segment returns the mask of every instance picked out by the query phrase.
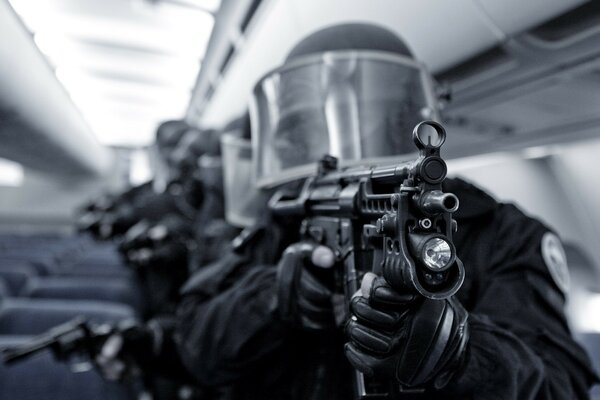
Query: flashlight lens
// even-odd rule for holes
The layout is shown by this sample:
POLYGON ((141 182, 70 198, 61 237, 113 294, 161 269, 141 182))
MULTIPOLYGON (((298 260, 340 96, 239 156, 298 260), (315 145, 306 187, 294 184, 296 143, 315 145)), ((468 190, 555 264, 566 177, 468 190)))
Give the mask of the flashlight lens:
POLYGON ((425 243, 423 251, 423 259, 428 268, 434 271, 440 271, 446 268, 452 257, 452 251, 448 242, 440 238, 432 238, 425 243))

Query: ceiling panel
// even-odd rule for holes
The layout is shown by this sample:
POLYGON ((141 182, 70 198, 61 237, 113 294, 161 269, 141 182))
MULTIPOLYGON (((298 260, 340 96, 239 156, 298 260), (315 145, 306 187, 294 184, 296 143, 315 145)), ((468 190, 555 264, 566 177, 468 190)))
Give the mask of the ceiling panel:
POLYGON ((214 24, 214 14, 220 5, 220 0, 57 0, 10 0, 11 4, 33 36, 35 43, 48 60, 58 78, 75 103, 101 143, 112 145, 141 146, 149 144, 153 139, 156 126, 161 120, 183 118, 214 24), (114 131, 122 132, 115 136, 114 131))
POLYGON ((586 2, 586 0, 504 0, 500 1, 496 0, 474 0, 475 4, 479 4, 482 10, 505 34, 510 35, 520 32, 545 21, 551 18, 586 2))
POLYGON ((434 72, 449 66, 497 43, 501 38, 486 18, 482 18, 480 10, 472 0, 455 0, 451 1, 435 0, 422 0, 418 1, 404 0, 377 0, 363 1, 331 0, 327 1, 311 0, 282 0, 289 1, 304 35, 329 25, 351 22, 366 22, 381 25, 395 32, 405 40, 418 59, 424 62, 434 72))
POLYGON ((482 17, 479 7, 470 0, 456 0, 451 2, 439 0, 410 1, 406 0, 381 0, 359 1, 335 0, 273 0, 266 3, 258 10, 241 46, 237 47, 233 60, 227 70, 225 79, 220 81, 215 92, 201 117, 201 123, 210 126, 222 126, 245 110, 253 86, 263 74, 280 64, 294 45, 304 37, 317 30, 334 24, 358 22, 378 24, 394 31, 405 39, 418 58, 425 62, 430 69, 434 71, 445 68, 496 44, 503 38, 497 34, 497 28, 490 25, 488 20, 482 17))

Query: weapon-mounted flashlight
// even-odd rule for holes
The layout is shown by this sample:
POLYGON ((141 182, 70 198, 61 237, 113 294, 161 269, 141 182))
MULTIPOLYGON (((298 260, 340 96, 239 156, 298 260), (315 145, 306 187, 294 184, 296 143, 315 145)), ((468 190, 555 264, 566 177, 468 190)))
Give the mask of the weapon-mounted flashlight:
POLYGON ((440 234, 421 234, 413 233, 409 235, 413 255, 426 270, 423 272, 438 273, 443 272, 451 268, 456 258, 456 253, 454 245, 440 234))
POLYGON ((439 272, 445 270, 450 264, 453 258, 453 254, 452 249, 448 241, 438 237, 434 237, 426 241, 422 250, 422 260, 428 268, 435 272, 439 272))

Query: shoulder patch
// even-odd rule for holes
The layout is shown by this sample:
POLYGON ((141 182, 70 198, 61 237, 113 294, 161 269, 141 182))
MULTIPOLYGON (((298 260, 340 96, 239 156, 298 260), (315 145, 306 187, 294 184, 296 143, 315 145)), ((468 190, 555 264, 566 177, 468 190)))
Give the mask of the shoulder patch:
POLYGON ((570 282, 570 278, 567 261, 566 254, 558 236, 551 232, 546 232, 542 238, 541 245, 541 253, 545 263, 555 283, 565 296, 569 290, 570 282))

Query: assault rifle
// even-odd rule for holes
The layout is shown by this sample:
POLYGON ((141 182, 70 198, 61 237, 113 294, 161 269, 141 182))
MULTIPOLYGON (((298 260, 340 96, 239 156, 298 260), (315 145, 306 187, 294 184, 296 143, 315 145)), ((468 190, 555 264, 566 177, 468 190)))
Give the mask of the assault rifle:
POLYGON ((25 343, 1 349, 1 353, 5 364, 11 364, 25 359, 44 351, 50 350, 59 361, 67 361, 72 358, 82 356, 92 363, 101 350, 108 337, 117 332, 124 334, 135 329, 137 325, 133 320, 122 321, 116 327, 109 324, 93 324, 82 318, 77 318, 57 326, 25 343))
MULTIPOLYGON (((293 199, 283 191, 277 192, 270 200, 269 207, 276 216, 304 216, 301 235, 329 247, 334 251, 339 268, 335 269, 337 291, 344 293, 347 309, 352 296, 359 288, 363 275, 367 272, 373 272, 384 277, 393 288, 399 291, 411 291, 431 299, 443 299, 455 294, 463 283, 465 272, 452 241, 452 234, 458 227, 452 216, 460 204, 455 194, 442 192, 442 183, 446 177, 447 167, 440 155, 440 149, 446 138, 445 130, 438 122, 424 120, 413 129, 413 140, 420 153, 416 160, 388 166, 369 165, 339 169, 336 157, 326 156, 319 162, 318 174, 307 179, 299 195, 293 199)), ((368 379, 356 370, 355 375, 355 399, 388 399, 391 390, 388 384, 368 379)))

